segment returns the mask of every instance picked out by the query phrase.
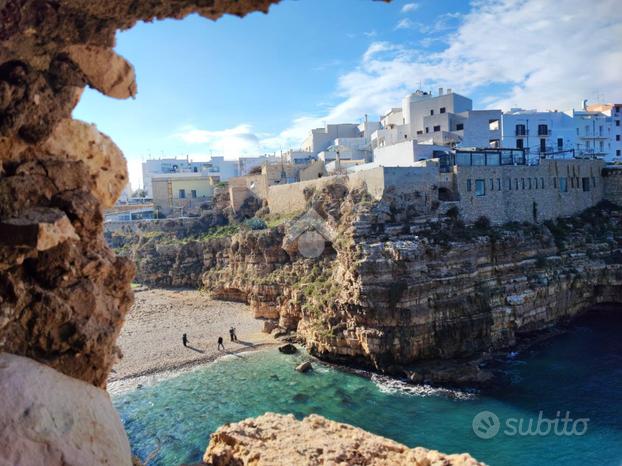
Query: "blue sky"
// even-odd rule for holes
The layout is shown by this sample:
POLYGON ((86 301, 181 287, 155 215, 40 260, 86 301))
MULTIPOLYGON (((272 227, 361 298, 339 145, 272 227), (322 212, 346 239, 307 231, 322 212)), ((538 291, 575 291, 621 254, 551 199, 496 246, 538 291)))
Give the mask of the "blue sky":
POLYGON ((472 98, 477 108, 513 106, 568 109, 584 98, 621 101, 622 14, 615 0, 598 0, 587 12, 584 0, 557 0, 397 1, 389 3, 360 0, 286 0, 270 8, 270 14, 253 13, 245 18, 227 17, 215 22, 192 15, 180 21, 169 20, 137 25, 128 31, 118 33, 116 51, 136 67, 138 90, 136 99, 114 100, 87 88, 73 116, 96 124, 100 130, 112 137, 128 158, 134 188, 140 176, 139 162, 148 156, 189 156, 198 160, 214 155, 253 155, 297 147, 307 130, 327 122, 358 121, 366 112, 372 117, 399 103, 402 96, 418 87, 420 81, 425 89, 449 87, 472 98))

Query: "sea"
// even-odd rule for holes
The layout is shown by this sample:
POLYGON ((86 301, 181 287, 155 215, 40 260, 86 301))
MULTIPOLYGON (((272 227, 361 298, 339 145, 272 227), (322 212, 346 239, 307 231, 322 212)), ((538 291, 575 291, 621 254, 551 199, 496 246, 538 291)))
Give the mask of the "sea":
POLYGON ((535 465, 622 466, 622 309, 590 313, 576 321, 565 332, 522 351, 509 353, 498 363, 505 382, 487 390, 441 388, 422 385, 410 385, 399 380, 372 374, 358 374, 320 363, 302 351, 296 355, 283 355, 274 348, 224 357, 211 364, 147 386, 112 396, 128 434, 134 454, 151 465, 175 465, 199 462, 214 431, 221 425, 270 412, 290 413, 300 419, 314 412, 335 421, 344 422, 413 447, 420 446, 448 453, 468 452, 477 459, 491 465, 516 466, 535 465), (312 360, 313 370, 304 374, 294 371, 295 366, 305 360, 312 360))

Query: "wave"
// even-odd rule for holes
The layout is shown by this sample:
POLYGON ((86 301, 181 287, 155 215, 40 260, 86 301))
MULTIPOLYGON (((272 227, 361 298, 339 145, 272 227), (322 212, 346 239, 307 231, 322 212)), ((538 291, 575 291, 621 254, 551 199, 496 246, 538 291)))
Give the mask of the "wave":
POLYGON ((460 400, 470 400, 477 398, 477 391, 473 389, 454 389, 435 387, 425 384, 418 384, 416 385, 386 376, 373 374, 370 379, 382 393, 391 394, 399 394, 411 396, 428 397, 437 396, 450 398, 460 400))

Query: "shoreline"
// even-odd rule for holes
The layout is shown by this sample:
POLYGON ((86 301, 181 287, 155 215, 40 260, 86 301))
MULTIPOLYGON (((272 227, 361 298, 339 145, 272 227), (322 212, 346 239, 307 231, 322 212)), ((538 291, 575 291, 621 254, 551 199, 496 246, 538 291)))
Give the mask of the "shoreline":
POLYGON ((119 387, 134 386, 174 374, 210 363, 220 358, 269 347, 280 343, 270 335, 262 332, 263 321, 256 318, 246 304, 214 300, 199 290, 187 289, 166 289, 141 287, 135 290, 135 302, 127 316, 126 321, 118 340, 118 344, 123 356, 113 367, 107 382, 109 393, 116 393, 119 387), (231 342, 228 330, 235 327, 238 340, 231 342), (219 351, 217 341, 221 337, 224 341, 224 349, 219 351), (187 345, 182 343, 183 334, 187 334, 187 345))

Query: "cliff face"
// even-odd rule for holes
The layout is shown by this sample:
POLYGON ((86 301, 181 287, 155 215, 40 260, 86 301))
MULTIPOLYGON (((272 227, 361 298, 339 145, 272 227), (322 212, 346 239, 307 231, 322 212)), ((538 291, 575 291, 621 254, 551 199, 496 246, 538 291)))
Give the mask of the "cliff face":
POLYGON ((473 358, 491 350, 512 347, 520 337, 565 322, 593 304, 622 301, 622 279, 620 241, 622 237, 622 210, 612 205, 602 205, 573 218, 541 225, 513 224, 492 228, 483 221, 466 228, 453 212, 435 219, 422 219, 390 202, 369 203, 357 193, 347 194, 342 202, 324 191, 310 199, 310 204, 338 234, 318 258, 304 258, 288 238, 297 221, 271 229, 241 232, 229 238, 171 244, 147 243, 136 250, 139 278, 156 285, 183 283, 190 286, 200 284, 218 298, 247 301, 257 317, 268 319, 267 330, 277 326, 297 331, 312 353, 329 360, 366 365, 378 370, 408 374, 414 380, 478 383, 486 378, 473 363, 464 365, 458 378, 437 372, 429 375, 422 367, 408 368, 421 361, 473 358))

